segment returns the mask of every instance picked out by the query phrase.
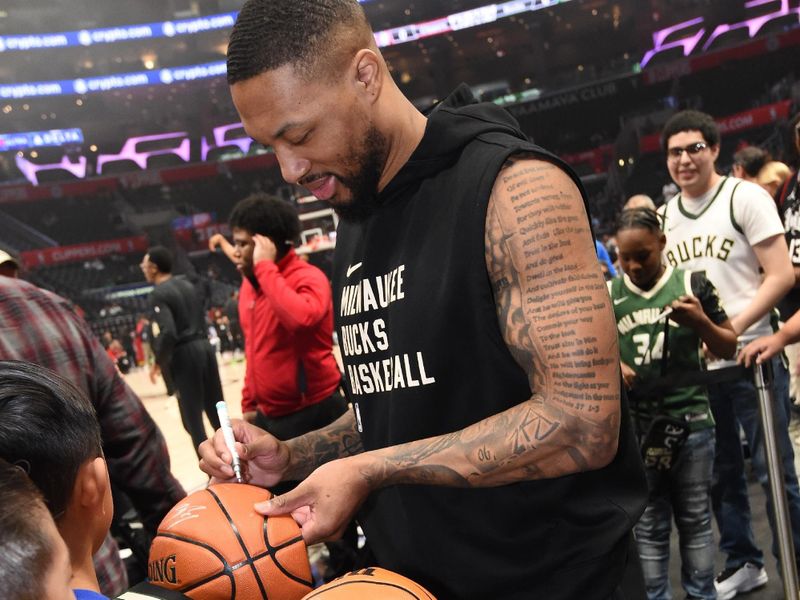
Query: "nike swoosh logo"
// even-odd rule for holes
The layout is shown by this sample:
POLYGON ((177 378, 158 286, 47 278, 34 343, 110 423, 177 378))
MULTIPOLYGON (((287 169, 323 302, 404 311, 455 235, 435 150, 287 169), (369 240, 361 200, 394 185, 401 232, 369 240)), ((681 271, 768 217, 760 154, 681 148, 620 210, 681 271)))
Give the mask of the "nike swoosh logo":
POLYGON ((625 297, 619 298, 614 299, 613 302, 615 306, 620 304, 627 300, 630 297, 626 296, 625 297))
POLYGON ((354 265, 350 265, 347 270, 346 275, 348 278, 357 270, 363 265, 363 262, 360 262, 354 265))

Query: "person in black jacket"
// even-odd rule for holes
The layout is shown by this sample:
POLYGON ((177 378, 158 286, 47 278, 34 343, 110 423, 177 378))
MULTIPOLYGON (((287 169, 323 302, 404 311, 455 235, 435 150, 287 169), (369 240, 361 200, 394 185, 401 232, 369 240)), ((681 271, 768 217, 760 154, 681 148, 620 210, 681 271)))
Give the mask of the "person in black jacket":
POLYGON ((151 308, 151 344, 157 361, 150 372, 152 382, 160 371, 169 390, 177 395, 183 426, 191 437, 195 451, 207 437, 202 417, 204 410, 214 430, 220 426, 216 410, 216 403, 223 400, 223 396, 216 356, 207 336, 205 318, 201 301, 194 286, 185 278, 172 275, 172 256, 166 248, 158 246, 149 249, 140 266, 147 281, 155 286, 150 298, 151 308))

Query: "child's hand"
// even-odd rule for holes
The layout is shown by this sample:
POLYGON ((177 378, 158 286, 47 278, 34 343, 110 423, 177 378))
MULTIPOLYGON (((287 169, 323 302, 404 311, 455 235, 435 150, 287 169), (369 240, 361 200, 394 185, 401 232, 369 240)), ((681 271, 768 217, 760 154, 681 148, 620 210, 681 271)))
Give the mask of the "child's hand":
POLYGON ((693 328, 694 329, 702 323, 706 317, 699 299, 694 296, 684 295, 671 303, 672 312, 669 316, 670 319, 681 325, 693 328))

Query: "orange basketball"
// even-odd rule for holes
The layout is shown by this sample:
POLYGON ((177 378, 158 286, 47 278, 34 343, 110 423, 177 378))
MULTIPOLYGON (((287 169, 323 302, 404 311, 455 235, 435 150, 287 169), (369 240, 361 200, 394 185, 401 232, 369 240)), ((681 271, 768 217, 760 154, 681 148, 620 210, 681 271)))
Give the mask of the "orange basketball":
POLYGON ((148 567, 148 578, 155 585, 180 592, 194 600, 299 600, 314 587, 305 544, 298 526, 290 516, 265 517, 255 512, 253 505, 271 497, 270 491, 246 484, 218 484, 192 494, 177 504, 165 517, 151 546, 148 567))
POLYGON ((302 600, 436 600, 434 596, 423 587, 411 580, 394 572, 379 568, 367 568, 347 574, 330 582, 306 595, 302 600))

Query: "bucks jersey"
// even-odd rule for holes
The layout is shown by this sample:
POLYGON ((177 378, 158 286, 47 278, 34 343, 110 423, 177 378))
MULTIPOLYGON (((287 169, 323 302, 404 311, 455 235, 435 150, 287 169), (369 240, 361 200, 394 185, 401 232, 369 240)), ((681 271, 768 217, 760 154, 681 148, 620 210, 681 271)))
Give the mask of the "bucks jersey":
POLYGON ((691 295, 698 298, 706 315, 717 325, 728 319, 716 291, 703 272, 686 271, 667 266, 665 272, 650 290, 639 289, 625 274, 608 282, 614 308, 618 334, 621 360, 633 369, 637 376, 631 394, 631 409, 647 422, 656 412, 689 420, 692 431, 713 426, 713 421, 709 408, 706 387, 692 386, 675 389, 665 395, 662 407, 652 398, 636 397, 636 386, 658 377, 672 373, 696 372, 705 368, 699 335, 692 329, 665 318, 657 319, 665 306, 682 296, 691 295), (665 327, 669 327, 666 359, 664 359, 665 327))
MULTIPOLYGON (((734 317, 743 311, 753 300, 761 283, 760 265, 753 246, 773 236, 783 234, 784 230, 773 201, 763 189, 752 183, 733 178, 723 177, 715 188, 709 192, 709 197, 689 200, 679 194, 658 210, 663 216, 663 226, 666 239, 664 257, 670 266, 705 272, 718 291, 729 317, 734 317)), ((759 336, 772 334, 770 315, 767 314, 740 335, 740 341, 747 342, 759 336)), ((715 366, 731 364, 718 361, 715 366)))

